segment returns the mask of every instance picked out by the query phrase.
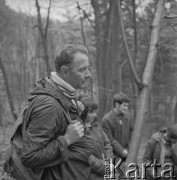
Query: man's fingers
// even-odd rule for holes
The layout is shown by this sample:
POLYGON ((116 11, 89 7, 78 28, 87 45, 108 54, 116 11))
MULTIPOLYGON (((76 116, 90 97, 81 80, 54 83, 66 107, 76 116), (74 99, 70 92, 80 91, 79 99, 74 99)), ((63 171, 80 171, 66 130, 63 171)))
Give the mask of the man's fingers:
POLYGON ((76 124, 74 123, 79 122, 77 119, 76 120, 72 120, 72 124, 76 124))
POLYGON ((84 128, 82 124, 78 121, 79 122, 77 122, 73 124, 68 125, 69 127, 67 128, 72 129, 74 130, 74 129, 79 132, 83 132, 84 130, 84 128))
POLYGON ((84 126, 80 123, 75 124, 77 123, 73 124, 72 127, 77 130, 84 128, 82 127, 84 126))
POLYGON ((84 136, 84 132, 82 132, 79 134, 81 138, 82 137, 84 136))
POLYGON ((77 126, 82 125, 80 121, 76 120, 73 121, 75 122, 71 123, 75 126, 77 126))
POLYGON ((84 132, 84 128, 81 128, 81 130, 80 128, 78 132, 80 133, 84 132))
POLYGON ((83 125, 81 124, 77 126, 76 125, 76 129, 79 129, 77 130, 82 129, 83 129, 83 125))

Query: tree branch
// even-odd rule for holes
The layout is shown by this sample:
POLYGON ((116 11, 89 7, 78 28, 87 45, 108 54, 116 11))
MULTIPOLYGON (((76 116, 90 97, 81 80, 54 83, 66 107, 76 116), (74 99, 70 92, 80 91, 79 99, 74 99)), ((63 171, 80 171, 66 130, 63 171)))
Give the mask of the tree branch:
MULTIPOLYGON (((89 17, 89 16, 85 10, 80 6, 79 5, 80 10, 82 10, 84 16, 89 22, 92 28, 95 29, 95 27, 92 21, 89 17)), ((77 4, 79 4, 78 1, 77 4)), ((78 8, 78 7, 77 6, 77 8, 78 8)))
POLYGON ((40 8, 38 0, 36 0, 36 6, 37 12, 38 24, 39 25, 35 26, 39 28, 39 31, 41 36, 42 46, 43 44, 44 57, 47 71, 47 75, 49 76, 51 71, 50 65, 48 52, 47 39, 48 30, 49 22, 49 18, 51 6, 51 0, 50 0, 48 9, 47 20, 46 25, 44 30, 43 27, 42 19, 41 15, 40 8))
POLYGON ((49 20, 50 15, 51 5, 51 0, 50 0, 47 14, 47 17, 45 29, 45 38, 47 39, 48 30, 50 19, 49 20))
POLYGON ((38 23, 38 27, 40 31, 42 36, 45 35, 43 33, 43 29, 41 17, 40 8, 38 0, 34 0, 36 1, 36 6, 37 10, 38 14, 37 12, 38 23))
POLYGON ((38 28, 40 33, 42 34, 43 33, 41 27, 37 24, 33 26, 33 29, 38 28))
POLYGON ((97 53, 97 58, 96 65, 98 73, 102 72, 101 71, 101 64, 102 58, 101 60, 102 54, 102 47, 101 49, 102 41, 102 25, 100 17, 101 17, 100 12, 99 4, 98 0, 91 0, 91 3, 94 10, 95 20, 95 35, 96 39, 97 53))
POLYGON ((41 60, 45 60, 45 57, 43 56, 35 56, 31 58, 31 62, 34 61, 36 61, 36 59, 41 60))
POLYGON ((164 18, 167 19, 172 19, 177 18, 177 15, 168 15, 170 16, 164 15, 164 18))
POLYGON ((120 22, 121 30, 124 44, 128 59, 128 61, 130 65, 130 67, 132 71, 135 81, 140 91, 143 87, 143 85, 141 81, 136 72, 133 62, 129 49, 125 33, 124 24, 123 25, 122 11, 120 5, 120 1, 118 0, 118 4, 119 2, 118 6, 119 10, 120 22))
MULTIPOLYGON (((110 1, 110 8, 108 14, 107 12, 106 23, 106 30, 104 34, 105 34, 104 37, 104 47, 105 45, 104 49, 105 53, 104 51, 105 60, 107 63, 106 67, 110 67, 107 65, 111 62, 108 61, 110 52, 111 40, 112 27, 113 23, 114 8, 113 5, 114 5, 113 2, 110 1)), ((108 70, 109 72, 109 69, 108 70)))
POLYGON ((77 2, 77 7, 79 12, 81 25, 81 32, 84 46, 86 46, 86 43, 84 31, 83 20, 81 14, 81 8, 78 1, 77 2))
POLYGON ((136 7, 135 0, 132 1, 133 11, 133 22, 134 36, 134 60, 133 58, 134 62, 134 66, 136 63, 137 49, 137 32, 136 17, 136 7))

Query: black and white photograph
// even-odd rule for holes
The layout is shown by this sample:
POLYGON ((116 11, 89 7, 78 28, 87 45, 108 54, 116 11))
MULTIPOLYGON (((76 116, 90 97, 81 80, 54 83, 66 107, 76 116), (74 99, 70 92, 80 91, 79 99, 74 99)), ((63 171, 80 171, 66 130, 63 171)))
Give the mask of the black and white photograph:
POLYGON ((177 180, 177 0, 0 0, 0 180, 133 180, 145 179, 150 180, 177 180))

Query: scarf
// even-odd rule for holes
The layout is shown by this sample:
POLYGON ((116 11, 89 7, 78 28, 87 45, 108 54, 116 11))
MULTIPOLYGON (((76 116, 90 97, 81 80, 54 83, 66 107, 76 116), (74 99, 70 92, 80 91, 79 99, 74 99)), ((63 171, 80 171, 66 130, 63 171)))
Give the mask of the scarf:
POLYGON ((73 104, 77 107, 76 102, 74 99, 75 99, 75 97, 76 89, 74 88, 68 83, 59 77, 56 72, 51 72, 51 78, 57 85, 67 97, 71 100, 73 104))

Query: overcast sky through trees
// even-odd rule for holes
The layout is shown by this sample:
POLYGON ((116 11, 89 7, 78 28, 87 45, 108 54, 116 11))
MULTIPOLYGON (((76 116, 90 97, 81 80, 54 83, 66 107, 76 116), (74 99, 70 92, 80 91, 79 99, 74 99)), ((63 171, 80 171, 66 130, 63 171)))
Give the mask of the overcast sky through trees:
MULTIPOLYGON (((52 19, 60 21, 66 21, 69 19, 67 18, 68 16, 75 17, 76 15, 76 18, 78 13, 77 6, 77 1, 85 10, 89 10, 90 7, 91 9, 90 0, 52 0, 52 4, 51 17, 52 19)), ((20 12, 20 11, 29 15, 36 15, 35 0, 6 0, 7 4, 8 5, 13 9, 20 12)), ((49 4, 49 0, 39 0, 39 2, 41 6, 41 12, 44 17, 47 13, 47 9, 49 4)), ((137 0, 137 3, 141 3, 139 4, 141 5, 137 10, 141 15, 144 8, 145 6, 146 8, 147 3, 149 3, 153 0, 137 0)))

